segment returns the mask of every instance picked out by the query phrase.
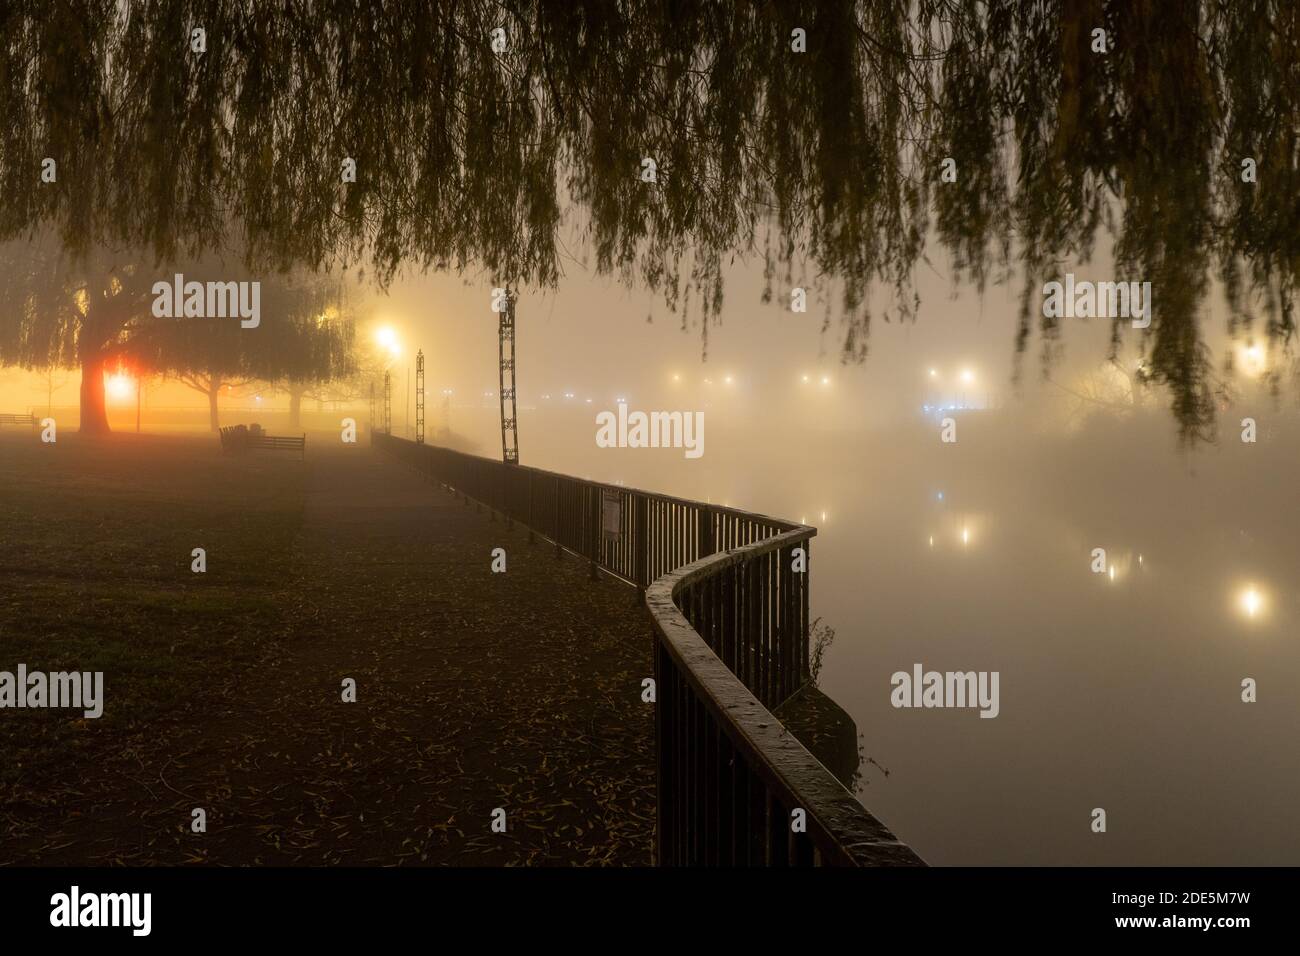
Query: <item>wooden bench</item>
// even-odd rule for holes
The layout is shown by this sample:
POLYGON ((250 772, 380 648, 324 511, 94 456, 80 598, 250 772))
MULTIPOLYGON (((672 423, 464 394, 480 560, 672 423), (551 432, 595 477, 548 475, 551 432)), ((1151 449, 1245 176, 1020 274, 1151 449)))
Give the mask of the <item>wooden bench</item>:
POLYGON ((263 433, 253 433, 244 425, 220 428, 220 439, 223 450, 229 453, 243 453, 252 448, 259 448, 275 450, 299 450, 304 461, 306 434, 299 436, 274 436, 263 433))
POLYGON ((240 428, 230 427, 220 427, 219 434, 222 450, 228 454, 241 452, 246 449, 246 440, 247 431, 241 427, 240 428))
POLYGON ((23 415, 7 413, 0 413, 0 425, 27 425, 35 427, 38 423, 36 416, 32 414, 23 415))
POLYGON ((254 448, 264 448, 276 450, 300 450, 303 461, 305 459, 305 449, 306 433, 299 437, 291 436, 254 435, 250 433, 248 437, 248 446, 254 448))

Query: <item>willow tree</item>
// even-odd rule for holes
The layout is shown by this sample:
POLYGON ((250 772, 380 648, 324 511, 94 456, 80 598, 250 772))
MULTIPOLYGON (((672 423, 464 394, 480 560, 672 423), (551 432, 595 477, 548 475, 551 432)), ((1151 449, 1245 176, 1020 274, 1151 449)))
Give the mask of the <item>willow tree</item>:
POLYGON ((353 374, 351 318, 337 311, 338 282, 312 275, 271 274, 256 278, 237 262, 211 257, 154 264, 150 253, 105 250, 68 251, 49 234, 0 245, 0 363, 44 371, 80 368, 80 430, 94 434, 108 432, 104 373, 126 365, 141 373, 159 372, 195 383, 206 381, 213 422, 220 380, 233 377, 270 380, 286 377, 312 382, 353 374), (173 286, 178 272, 186 282, 258 283, 260 305, 257 326, 247 328, 238 314, 217 318, 186 317, 179 308, 159 316, 157 284, 173 286))
POLYGON ((0 247, 0 302, 4 303, 0 319, 0 363, 47 372, 60 368, 81 370, 80 399, 81 430, 92 434, 109 431, 106 411, 104 373, 120 361, 120 346, 132 325, 150 318, 153 299, 152 286, 157 276, 142 265, 140 258, 97 250, 72 256, 64 253, 52 238, 44 235, 27 242, 12 242, 0 247))
MULTIPOLYGON (((223 388, 241 387, 254 382, 274 383, 286 381, 303 388, 330 381, 349 379, 357 371, 353 317, 339 308, 338 283, 310 275, 278 276, 261 284, 259 325, 250 329, 228 318, 171 319, 150 317, 136 322, 122 338, 118 352, 127 364, 171 377, 206 396, 211 430, 219 429, 219 401, 223 388)), ((205 274, 192 269, 186 276, 205 274)))
POLYGON ((421 6, 383 0, 317 0, 280 4, 225 0, 86 0, 55 5, 11 3, 0 14, 0 238, 49 223, 74 251, 115 244, 147 248, 163 260, 227 245, 244 249, 253 268, 368 261, 381 284, 401 266, 484 270, 494 281, 553 285, 561 275, 561 249, 581 248, 597 269, 655 289, 706 337, 722 306, 725 270, 737 254, 763 257, 769 297, 811 286, 843 321, 845 358, 865 357, 874 287, 883 287, 885 318, 917 316, 912 272, 933 237, 976 284, 1019 274, 1025 290, 1018 350, 1038 331, 1050 357, 1059 329, 1035 307, 1041 280, 1067 258, 1087 259, 1101 230, 1111 236, 1119 268, 1156 286, 1156 316, 1143 341, 1156 381, 1168 387, 1185 435, 1201 434, 1211 415, 1199 313, 1213 268, 1228 288, 1235 325, 1248 326, 1262 307, 1271 340, 1289 342, 1300 242, 1296 129, 1300 129, 1300 10, 1288 0, 1189 3, 823 0, 734 4, 699 0, 567 3, 436 0, 421 6), (46 158, 57 165, 57 181, 41 181, 46 158), (1247 158, 1259 175, 1242 179, 1247 158))

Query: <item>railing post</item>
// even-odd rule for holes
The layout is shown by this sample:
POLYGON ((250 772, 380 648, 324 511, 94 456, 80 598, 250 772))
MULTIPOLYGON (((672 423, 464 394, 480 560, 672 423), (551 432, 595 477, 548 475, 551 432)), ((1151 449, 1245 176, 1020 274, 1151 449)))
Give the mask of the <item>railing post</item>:
POLYGON ((505 518, 507 530, 511 529, 512 525, 512 520, 510 515, 509 500, 509 480, 506 466, 502 466, 500 470, 500 480, 498 484, 498 501, 502 512, 505 518))
POLYGON ((588 483, 585 488, 592 499, 586 510, 587 519, 589 523, 589 532, 587 536, 588 554, 590 560, 589 571, 589 581, 597 580, 598 557, 600 553, 601 519, 600 511, 601 507, 601 496, 600 489, 588 483))
POLYGON ((646 589, 649 583, 649 537, 648 533, 649 517, 649 497, 642 494, 636 494, 632 497, 635 512, 634 531, 634 540, 635 579, 637 587, 637 603, 643 603, 646 589))
POLYGON ((668 778, 670 772, 668 743, 666 732, 669 728, 670 709, 675 703, 675 697, 668 681, 668 669, 672 666, 667 653, 653 627, 651 637, 653 652, 653 676, 657 693, 654 709, 657 819, 654 866, 666 866, 669 859, 669 835, 667 831, 672 826, 671 799, 668 778))
MULTIPOLYGON (((509 489, 507 486, 505 498, 505 505, 506 527, 508 531, 513 529, 514 518, 513 515, 513 508, 510 500, 509 489)), ((507 474, 505 480, 508 486, 511 480, 507 474)))
POLYGON ((528 502, 527 516, 528 532, 528 541, 530 545, 535 544, 534 515, 534 476, 531 470, 527 474, 528 502))
POLYGON ((801 593, 800 650, 799 671, 800 684, 810 678, 809 646, 810 638, 810 618, 809 609, 811 562, 810 550, 811 544, 811 537, 801 542, 805 555, 805 572, 800 575, 799 586, 801 593))
POLYGON ((700 550, 698 557, 704 557, 713 553, 715 549, 713 511, 711 506, 705 505, 700 507, 698 514, 698 537, 700 550))

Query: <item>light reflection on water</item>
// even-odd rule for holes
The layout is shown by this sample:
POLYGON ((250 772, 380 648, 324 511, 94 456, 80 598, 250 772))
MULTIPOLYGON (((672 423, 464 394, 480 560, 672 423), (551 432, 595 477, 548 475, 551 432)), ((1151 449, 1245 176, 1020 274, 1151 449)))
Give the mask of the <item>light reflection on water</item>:
POLYGON ((585 430, 547 466, 571 471, 578 460, 595 476, 636 473, 635 485, 769 514, 812 519, 819 532, 811 546, 812 613, 837 631, 821 670, 820 686, 850 714, 860 735, 859 795, 867 807, 934 864, 1283 864, 1300 858, 1300 766, 1293 743, 1300 734, 1300 651, 1295 640, 1300 521, 1289 482, 1300 431, 1293 419, 1277 420, 1270 441, 1251 446, 1229 440, 1182 456, 1169 440, 1167 417, 1102 421, 1028 434, 1022 421, 993 414, 963 422, 960 443, 942 447, 924 422, 881 432, 714 432, 704 470, 665 456, 592 453, 585 430), (998 718, 981 720, 975 710, 893 709, 889 676, 919 663, 927 670, 1000 672, 998 718), (1091 810, 1105 807, 1109 833, 1091 833, 1091 810), (1242 681, 1258 682, 1258 703, 1242 702, 1242 681), (1091 569, 1094 548, 1106 549, 1106 573, 1091 569))
POLYGON ((880 483, 854 507, 835 501, 840 521, 817 538, 813 607, 838 629, 820 683, 857 721, 863 755, 891 769, 888 777, 866 764, 857 790, 866 805, 931 862, 940 864, 1281 863, 1296 859, 1300 773, 1292 744, 1300 717, 1291 689, 1300 673, 1291 605, 1268 607, 1265 594, 1295 576, 1294 521, 1281 488, 1252 502, 1244 490, 1262 494, 1249 469, 1208 469, 1197 478, 1170 469, 1165 486, 1141 494, 1174 495, 1202 508, 1179 519, 1160 506, 1138 527, 1104 520, 1109 498, 1121 489, 1077 487, 1069 493, 1045 495, 1035 479, 1017 480, 1009 460, 976 483, 955 472, 950 478, 949 514, 936 518, 933 496, 908 495, 904 487, 925 476, 895 472, 900 484, 880 483), (893 709, 888 702, 889 675, 918 663, 927 669, 1001 672, 1001 714, 996 720, 980 720, 975 711, 893 709), (1237 521, 1222 512, 1243 509, 1274 525, 1265 548, 1232 533, 1237 521), (1274 692, 1268 706, 1241 702, 1242 679, 1264 680, 1274 692), (1088 814, 1097 806, 1107 808, 1109 833, 1091 834, 1088 814), (1088 564, 1092 546, 1108 548, 1106 572, 1095 575, 1088 564), (1255 580, 1237 584, 1248 565, 1255 580))

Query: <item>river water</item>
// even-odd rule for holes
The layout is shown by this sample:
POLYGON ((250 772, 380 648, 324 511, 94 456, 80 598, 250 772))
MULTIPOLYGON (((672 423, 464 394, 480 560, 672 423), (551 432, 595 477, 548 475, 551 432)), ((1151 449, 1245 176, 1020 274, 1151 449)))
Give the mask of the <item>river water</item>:
POLYGON ((993 409, 954 411, 959 441, 942 444, 937 421, 919 408, 879 428, 715 427, 701 463, 662 450, 595 450, 585 414, 533 413, 547 439, 534 464, 805 521, 820 528, 812 549, 813 615, 834 630, 818 683, 855 721, 859 735, 858 796, 867 807, 933 864, 1283 864, 1300 855, 1300 807, 1298 593, 1300 526, 1294 482, 1277 480, 1293 470, 1300 434, 1293 416, 1273 415, 1252 444, 1225 426, 1218 442, 1180 451, 1167 414, 1157 408, 1127 416, 1095 415, 1068 428, 1046 423, 1041 410, 1009 401, 993 409), (973 708, 895 708, 890 676, 920 664, 924 670, 998 672, 998 716, 988 720, 973 708), (1256 702, 1242 701, 1245 680, 1255 681, 1256 702), (1105 833, 1093 832, 1096 809, 1105 810, 1105 833))

